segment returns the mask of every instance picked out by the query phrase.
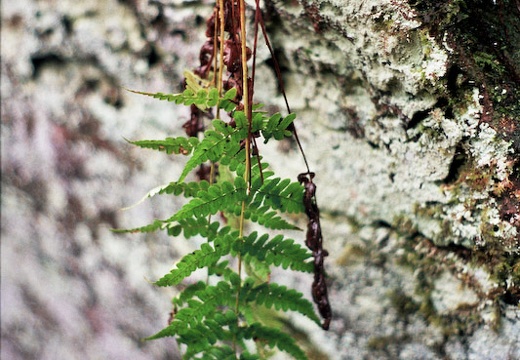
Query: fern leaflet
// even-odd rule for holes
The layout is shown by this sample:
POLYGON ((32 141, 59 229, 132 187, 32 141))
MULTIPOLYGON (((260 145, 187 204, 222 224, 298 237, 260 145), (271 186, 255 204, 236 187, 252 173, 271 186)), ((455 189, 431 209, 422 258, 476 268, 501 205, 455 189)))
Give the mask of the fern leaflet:
POLYGON ((267 143, 272 137, 276 140, 281 140, 286 137, 293 135, 287 128, 291 125, 296 117, 296 114, 290 114, 283 119, 280 113, 277 113, 268 118, 262 129, 260 129, 264 138, 264 143, 267 143))
MULTIPOLYGON (((233 127, 218 119, 212 122, 215 130, 206 130, 204 134, 204 139, 197 145, 191 158, 186 164, 184 169, 178 181, 182 182, 193 169, 207 161, 215 162, 220 161, 222 162, 222 158, 232 158, 240 152, 240 142, 246 138, 247 134, 247 127, 233 127)), ((228 159, 227 163, 231 162, 228 159)))
POLYGON ((243 178, 238 177, 234 179, 234 184, 227 182, 212 185, 205 190, 201 190, 198 192, 196 197, 186 204, 173 216, 166 221, 170 222, 175 221, 180 221, 190 217, 194 217, 198 218, 216 214, 219 211, 225 211, 229 206, 233 207, 233 204, 242 201, 247 197, 246 193, 247 185, 243 178))
POLYGON ((255 302, 268 308, 274 307, 277 310, 282 310, 285 312, 289 310, 298 312, 306 316, 315 322, 316 324, 321 325, 319 317, 315 313, 312 303, 303 297, 301 293, 293 289, 287 289, 287 287, 271 283, 264 283, 255 287, 252 286, 253 282, 246 280, 242 289, 242 296, 245 302, 255 302))
POLYGON ((130 143, 139 147, 162 151, 166 152, 168 154, 176 154, 189 155, 194 147, 196 147, 199 142, 198 138, 192 137, 189 138, 183 137, 172 138, 170 137, 163 140, 144 140, 134 141, 126 140, 130 143))
POLYGON ((217 263, 220 258, 228 253, 229 253, 230 248, 229 244, 221 243, 216 243, 214 248, 210 245, 204 242, 199 249, 185 256, 177 263, 176 268, 172 270, 167 274, 155 282, 156 285, 164 287, 165 286, 171 286, 179 284, 184 279, 193 273, 196 269, 209 267, 217 263))
POLYGON ((252 323, 249 327, 241 328, 241 336, 245 339, 254 339, 258 341, 264 341, 271 347, 275 346, 279 349, 288 353, 298 360, 306 360, 307 358, 305 354, 296 343, 295 339, 278 329, 264 326, 258 323, 252 323))
POLYGON ((297 182, 293 182, 289 179, 283 179, 277 178, 265 179, 262 184, 259 179, 257 178, 252 181, 252 193, 254 196, 249 206, 253 207, 268 206, 274 209, 289 213, 300 213, 304 211, 303 202, 303 197, 304 191, 302 185, 297 182))
POLYGON ((245 238, 243 242, 235 242, 233 245, 233 254, 238 253, 246 257, 253 257, 260 261, 269 265, 280 266, 285 269, 289 268, 296 271, 309 272, 313 272, 313 262, 306 262, 311 256, 307 249, 296 243, 291 239, 285 239, 283 235, 277 235, 269 240, 269 235, 265 234, 259 237, 256 231, 245 238))

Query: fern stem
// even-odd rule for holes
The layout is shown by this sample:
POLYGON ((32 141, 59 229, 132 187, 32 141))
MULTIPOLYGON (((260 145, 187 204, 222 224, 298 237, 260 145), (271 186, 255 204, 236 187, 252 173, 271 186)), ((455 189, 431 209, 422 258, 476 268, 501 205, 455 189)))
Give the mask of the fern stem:
MULTIPOLYGON (((219 97, 222 97, 223 84, 222 80, 223 76, 223 71, 224 63, 223 59, 224 55, 225 19, 224 0, 218 0, 218 11, 219 25, 218 32, 216 32, 216 40, 220 35, 219 48, 219 55, 217 82, 219 97)), ((220 118, 220 107, 217 106, 216 113, 216 118, 220 118)), ((214 22, 217 23, 217 21, 214 22)), ((217 69, 217 67, 214 68, 217 69)))
POLYGON ((251 168, 250 158, 251 136, 250 132, 251 122, 250 99, 248 81, 247 53, 246 34, 245 2, 246 0, 240 0, 240 19, 241 41, 241 51, 242 73, 243 101, 244 109, 249 125, 249 133, 245 140, 246 160, 246 170, 244 174, 244 179, 249 185, 250 181, 250 166, 251 168))
MULTIPOLYGON (((210 169, 209 182, 211 186, 214 182, 215 174, 215 162, 211 162, 210 169)), ((209 285, 210 275, 210 270, 208 267, 206 277, 206 285, 209 285)), ((209 229, 209 224, 211 224, 211 219, 212 215, 210 213, 208 216, 208 227, 209 229)), ((209 237, 207 240, 208 245, 210 242, 209 237)))
POLYGON ((244 112, 248 118, 250 117, 249 110, 249 99, 248 78, 247 55, 246 32, 245 6, 245 0, 240 0, 240 15, 241 47, 241 54, 242 70, 243 90, 243 94, 244 112))
MULTIPOLYGON (((214 87, 219 87, 220 78, 217 77, 217 71, 216 71, 218 63, 217 50, 216 45, 218 41, 218 29, 219 23, 216 22, 218 21, 214 21, 214 25, 213 44, 213 77, 212 82, 214 87)), ((215 8, 216 15, 219 15, 219 9, 215 8)), ((219 96, 221 96, 221 92, 219 90, 219 96)))
MULTIPOLYGON (((248 121, 249 127, 248 133, 245 140, 245 166, 244 179, 247 184, 247 192, 249 193, 250 189, 251 155, 251 119, 250 102, 248 80, 247 54, 246 33, 245 0, 240 0, 239 4, 240 20, 241 55, 242 71, 242 83, 244 112, 248 121)), ((242 204, 239 227, 239 241, 243 241, 246 204, 245 199, 242 204)), ((240 281, 237 290, 236 296, 235 311, 238 316, 239 313, 239 304, 241 288, 241 281, 240 281)), ((238 273, 240 280, 242 275, 242 258, 240 252, 238 255, 238 273)), ((235 353, 236 355, 236 341, 234 341, 235 353)))
MULTIPOLYGON (((283 96, 288 114, 292 113, 285 90, 285 87, 282 75, 281 74, 281 70, 274 52, 274 50, 270 42, 265 25, 265 23, 261 12, 256 12, 259 19, 258 23, 260 24, 266 45, 267 46, 272 59, 279 87, 283 96)), ((306 167, 307 173, 311 172, 303 147, 301 143, 295 126, 292 126, 292 131, 306 167)), ((260 4, 260 0, 255 0, 256 5, 258 10, 260 4)))

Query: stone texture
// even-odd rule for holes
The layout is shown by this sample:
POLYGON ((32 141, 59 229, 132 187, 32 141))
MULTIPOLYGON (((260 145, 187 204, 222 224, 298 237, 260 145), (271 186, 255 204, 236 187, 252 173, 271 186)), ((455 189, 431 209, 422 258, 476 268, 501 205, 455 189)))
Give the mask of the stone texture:
POLYGON ((167 18, 159 16, 158 5, 126 4, 114 1, 56 2, 24 2, 2 3, 2 299, 2 358, 17 359, 106 359, 177 358, 177 350, 174 340, 144 344, 140 339, 152 334, 166 324, 172 290, 157 289, 147 282, 167 272, 178 253, 164 233, 145 236, 124 236, 112 234, 108 229, 145 224, 155 218, 169 215, 178 205, 170 199, 158 199, 146 205, 123 212, 121 208, 135 203, 151 188, 170 181, 181 168, 182 159, 172 159, 153 152, 141 152, 125 143, 124 139, 162 138, 180 124, 187 113, 173 108, 170 104, 153 102, 122 91, 122 86, 140 89, 179 89, 180 78, 172 59, 180 52, 193 58, 197 51, 196 38, 184 42, 182 36, 184 25, 196 22, 193 11, 182 11, 167 18), (169 44, 157 41, 177 29, 179 34, 168 37, 169 44), (158 28, 148 27, 150 21, 159 17, 158 28))
MULTIPOLYGON (((507 173, 509 145, 496 136, 496 132, 486 124, 479 124, 481 109, 477 87, 460 112, 449 118, 437 104, 439 97, 446 93, 444 82, 438 81, 447 72, 449 47, 441 48, 415 19, 415 13, 405 2, 387 1, 350 1, 344 6, 334 2, 311 2, 320 9, 320 23, 327 24, 332 29, 324 29, 317 35, 313 28, 303 29, 282 18, 283 36, 293 33, 296 40, 282 45, 289 64, 295 71, 288 81, 288 91, 297 94, 301 88, 312 89, 301 96, 294 96, 297 101, 292 105, 302 118, 312 118, 312 131, 316 134, 324 134, 333 141, 317 141, 316 157, 332 159, 326 162, 315 161, 324 173, 332 173, 332 167, 348 158, 348 167, 335 172, 336 180, 350 191, 339 195, 333 191, 330 196, 322 191, 321 197, 327 197, 326 206, 343 211, 351 216, 367 211, 366 221, 383 220, 391 224, 396 216, 412 213, 419 231, 440 245, 453 243, 472 246, 472 240, 479 236, 484 222, 496 224, 500 226, 499 237, 516 237, 516 229, 498 218, 498 213, 491 213, 485 218, 481 212, 493 206, 493 199, 488 195, 492 182, 478 193, 467 189, 455 192, 445 186, 440 186, 447 177, 458 146, 467 147, 479 167, 485 167, 492 161, 497 162, 496 181, 503 180, 507 173), (369 191, 380 193, 372 197, 355 196, 369 191), (425 210, 434 206, 438 211, 434 216, 425 210), (465 204, 464 197, 478 200, 473 204, 465 204), (373 159, 368 167, 366 159, 373 159), (375 205, 384 201, 386 206, 375 205), (443 230, 450 227, 450 234, 443 230)), ((281 11, 281 16, 293 17, 292 11, 281 11)))
MULTIPOLYGON (((334 321, 328 334, 297 318, 293 323, 306 331, 316 352, 329 359, 520 359, 520 308, 495 294, 518 287, 511 278, 501 279, 480 261, 471 261, 468 252, 498 239, 505 244, 501 254, 518 254, 518 236, 514 221, 503 221, 495 194, 512 177, 511 143, 498 135, 495 128, 478 120, 485 114, 481 90, 476 85, 459 96, 458 107, 448 114, 438 100, 449 95, 446 82, 454 49, 446 42, 438 42, 406 1, 332 1, 269 2, 269 27, 282 64, 289 100, 298 117, 298 130, 317 180, 328 258, 334 321), (472 159, 469 176, 486 175, 485 182, 453 181, 451 171, 461 152, 472 159)), ((148 190, 178 177, 183 159, 132 148, 123 139, 159 138, 179 133, 187 110, 125 92, 122 87, 148 91, 178 92, 183 69, 194 67, 203 38, 204 20, 211 10, 211 3, 184 1, 34 1, 2 2, 2 358, 16 359, 174 359, 180 357, 173 339, 144 343, 139 340, 165 326, 174 289, 156 289, 146 281, 166 273, 180 254, 193 249, 197 243, 175 243, 163 234, 116 236, 109 228, 141 225, 169 215, 180 205, 170 198, 155 198, 123 212, 119 209, 137 203, 148 190)), ((265 48, 259 51, 257 99, 275 111, 284 109, 265 48)), ((294 177, 303 170, 303 162, 292 145, 263 149, 265 156, 282 175, 294 177)), ((308 280, 274 274, 274 278, 308 292, 308 280)))

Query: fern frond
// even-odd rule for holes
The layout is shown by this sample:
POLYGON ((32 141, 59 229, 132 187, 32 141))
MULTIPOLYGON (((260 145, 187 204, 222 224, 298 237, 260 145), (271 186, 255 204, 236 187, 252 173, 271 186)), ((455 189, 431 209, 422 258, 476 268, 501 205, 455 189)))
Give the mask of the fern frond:
POLYGON ((165 152, 168 154, 176 154, 189 155, 194 147, 199 143, 198 139, 194 137, 188 137, 181 137, 183 136, 174 138, 169 137, 163 140, 144 140, 132 141, 125 139, 125 140, 134 145, 138 146, 142 148, 146 148, 165 152))
MULTIPOLYGON (((275 211, 266 205, 267 206, 255 207, 249 207, 245 209, 244 215, 244 219, 257 223, 269 229, 276 230, 303 230, 296 225, 289 222, 283 218, 275 211)), ((238 203, 233 206, 228 206, 227 214, 230 214, 236 216, 240 216, 242 211, 242 207, 240 203, 238 203)))
POLYGON ((182 104, 188 106, 195 105, 203 111, 218 104, 219 99, 218 94, 218 89, 214 88, 204 89, 206 88, 201 88, 196 91, 192 89, 187 89, 178 94, 167 94, 159 92, 153 93, 138 91, 127 89, 126 90, 133 93, 152 97, 156 99, 182 104))
POLYGON ((156 194, 173 194, 174 196, 178 196, 182 194, 186 197, 194 197, 201 190, 208 190, 210 183, 202 179, 202 181, 194 181, 186 183, 187 182, 172 182, 159 188, 156 194))
POLYGON ((241 328, 240 336, 246 339, 255 339, 255 341, 264 341, 271 348, 275 346, 279 349, 286 352, 298 360, 307 360, 307 357, 301 348, 296 343, 295 339, 291 336, 283 332, 278 329, 264 326, 258 323, 254 323, 247 327, 241 328))
POLYGON ((214 316, 192 326, 188 326, 182 321, 175 319, 167 327, 145 340, 152 340, 167 337, 176 336, 178 342, 187 346, 186 352, 184 358, 192 358, 197 354, 201 352, 205 353, 210 351, 218 341, 229 341, 233 339, 233 333, 226 328, 235 328, 237 323, 237 317, 233 311, 229 310, 223 313, 217 311, 214 316))
POLYGON ((172 304, 176 307, 182 307, 186 302, 188 300, 195 296, 196 293, 200 291, 205 289, 207 285, 206 283, 202 281, 198 281, 198 282, 190 285, 183 289, 181 293, 176 297, 172 299, 172 304))
POLYGON ((256 207, 251 207, 245 210, 245 218, 264 226, 264 227, 275 230, 303 230, 295 225, 290 223, 286 220, 279 216, 276 211, 270 211, 269 206, 263 206, 258 208, 256 207))
POLYGON ((220 277, 224 280, 226 281, 230 281, 231 277, 235 275, 238 275, 227 265, 229 265, 229 261, 225 260, 220 263, 218 263, 208 269, 208 274, 209 276, 214 275, 220 277))
MULTIPOLYGON (((220 346, 213 346, 205 350, 203 354, 199 357, 195 357, 194 359, 206 360, 236 360, 236 353, 231 347, 226 345, 220 346)), ((246 359, 259 359, 258 357, 252 358, 247 357, 246 359)))
POLYGON ((264 179, 263 184, 258 178, 252 179, 251 192, 254 196, 254 198, 249 205, 252 207, 268 206, 274 209, 289 213, 300 213, 304 211, 303 201, 304 189, 301 184, 297 182, 293 182, 289 179, 284 179, 276 178, 264 179))
POLYGON ((237 93, 237 89, 235 88, 230 88, 232 89, 228 90, 220 100, 218 106, 219 108, 223 109, 228 113, 233 112, 231 111, 235 110, 237 104, 233 101, 236 97, 237 93))
POLYGON ((202 181, 198 182, 181 183, 173 182, 169 183, 169 184, 156 187, 151 190, 141 199, 136 203, 128 207, 123 208, 122 210, 127 210, 132 208, 142 203, 147 199, 159 194, 173 194, 177 196, 183 193, 185 197, 192 197, 196 195, 201 189, 206 189, 209 187, 209 183, 203 179, 202 181))
POLYGON ((169 223, 167 227, 169 235, 173 236, 177 236, 183 231, 184 238, 190 238, 197 235, 201 235, 203 237, 210 238, 215 236, 220 226, 220 222, 216 221, 209 223, 208 218, 187 218, 179 221, 177 224, 169 223))
POLYGON ((115 233, 144 233, 153 232, 165 228, 167 224, 164 220, 154 220, 154 222, 150 224, 141 227, 126 229, 112 229, 111 231, 115 233))
POLYGON ((207 161, 218 162, 222 162, 222 157, 231 158, 240 152, 241 147, 240 142, 247 137, 247 127, 233 127, 221 120, 217 119, 212 122, 215 130, 206 130, 204 134, 204 138, 196 147, 191 158, 187 162, 183 171, 180 176, 178 182, 182 182, 190 171, 207 161))
POLYGON ((170 220, 155 220, 150 224, 141 227, 126 229, 112 229, 111 231, 115 233, 144 233, 153 232, 166 229, 168 234, 175 237, 180 235, 180 233, 184 231, 184 237, 189 238, 198 235, 205 237, 210 237, 215 235, 220 225, 220 223, 216 221, 210 224, 206 218, 186 218, 178 221, 170 220))
POLYGON ((234 290, 228 282, 220 282, 215 286, 207 285, 203 287, 199 282, 196 286, 189 289, 190 297, 183 293, 181 297, 176 300, 174 304, 180 304, 185 303, 189 306, 179 309, 175 316, 175 320, 184 322, 187 326, 192 327, 201 322, 207 317, 212 317, 218 307, 230 307, 234 305, 235 301, 234 290))
POLYGON ((208 319, 191 327, 186 327, 184 323, 180 321, 174 320, 165 328, 154 335, 147 338, 144 340, 153 340, 166 337, 176 337, 178 343, 186 345, 186 351, 183 357, 185 359, 191 359, 200 353, 204 354, 212 351, 213 348, 218 347, 217 341, 231 341, 233 337, 232 333, 225 328, 236 324, 236 316, 231 310, 223 314, 217 312, 212 319, 208 319))
POLYGON ((153 340, 162 338, 167 337, 172 337, 177 336, 183 333, 187 332, 187 328, 183 322, 173 320, 166 328, 165 328, 161 330, 155 334, 144 339, 147 340, 153 340))
POLYGON ((235 109, 236 105, 232 100, 235 99, 237 91, 235 87, 227 91, 222 98, 219 98, 218 93, 218 89, 214 88, 193 87, 185 90, 181 93, 175 94, 167 94, 160 92, 154 93, 125 89, 126 90, 133 93, 146 96, 165 101, 174 102, 178 105, 182 104, 188 106, 195 104, 200 109, 204 111, 212 107, 217 106, 223 109, 227 112, 231 112, 235 109))
POLYGON ((251 354, 246 351, 244 351, 240 356, 239 360, 260 360, 263 358, 256 354, 251 354))
POLYGON ((245 257, 247 262, 247 257, 253 257, 260 261, 269 265, 280 266, 285 269, 289 268, 292 270, 306 272, 313 272, 314 267, 312 262, 306 261, 312 256, 308 249, 301 246, 291 239, 285 239, 283 235, 277 235, 269 240, 269 235, 265 234, 259 237, 257 232, 253 232, 242 241, 233 243, 232 253, 238 253, 245 257))
POLYGON ((176 264, 176 268, 173 269, 167 274, 155 282, 156 285, 164 287, 165 286, 171 286, 179 284, 182 280, 192 274, 196 270, 200 268, 209 267, 213 265, 223 256, 229 253, 230 249, 230 244, 226 244, 225 242, 217 242, 213 247, 207 243, 203 243, 200 249, 186 255, 176 264))
POLYGON ((253 283, 246 281, 243 287, 241 296, 245 302, 256 302, 257 305, 262 305, 267 308, 271 308, 273 307, 277 310, 290 311, 288 310, 294 311, 306 316, 320 326, 322 325, 319 318, 316 314, 312 303, 303 297, 303 294, 293 289, 289 289, 285 286, 280 285, 273 283, 264 283, 254 287, 246 285, 253 283))
POLYGON ((246 191, 247 185, 243 178, 236 177, 233 184, 227 181, 209 186, 206 190, 201 190, 197 193, 196 197, 186 204, 173 216, 167 220, 168 222, 179 221, 192 217, 198 218, 216 214, 219 211, 225 211, 229 208, 232 208, 235 203, 245 200, 247 197, 246 191))
POLYGON ((222 334, 223 330, 218 331, 218 330, 213 332, 212 337, 208 336, 207 332, 216 325, 220 325, 225 326, 236 322, 236 316, 232 311, 228 311, 225 313, 215 313, 212 319, 205 320, 193 326, 189 326, 183 321, 174 318, 172 322, 165 328, 161 330, 157 333, 145 339, 148 340, 152 340, 167 337, 179 336, 179 342, 187 344, 191 344, 199 342, 199 340, 204 339, 210 344, 214 344, 219 339, 226 339, 228 336, 222 334))
POLYGON ((264 143, 266 143, 272 138, 280 140, 293 134, 287 129, 294 120, 296 118, 296 114, 290 114, 283 118, 282 118, 281 114, 277 113, 268 118, 265 124, 263 129, 261 129, 262 135, 264 138, 264 143))

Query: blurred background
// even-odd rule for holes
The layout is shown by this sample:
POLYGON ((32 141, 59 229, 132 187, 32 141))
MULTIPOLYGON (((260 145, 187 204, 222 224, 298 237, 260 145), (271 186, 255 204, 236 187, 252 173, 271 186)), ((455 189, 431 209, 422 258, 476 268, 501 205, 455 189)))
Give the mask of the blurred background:
MULTIPOLYGON (((2 322, 1 359, 178 359, 176 343, 171 339, 148 343, 140 340, 165 327, 170 310, 169 301, 175 290, 158 288, 149 283, 168 271, 179 254, 165 234, 133 235, 114 235, 109 229, 144 225, 153 219, 170 216, 177 206, 170 199, 155 199, 126 211, 120 209, 136 203, 152 188, 175 179, 181 168, 180 159, 128 146, 124 139, 163 138, 180 128, 188 114, 184 109, 125 92, 122 87, 142 90, 176 92, 180 89, 182 72, 188 63, 196 60, 202 39, 192 33, 202 22, 190 6, 182 8, 171 6, 166 14, 160 2, 106 1, 2 1, 2 66, 1 71, 2 115, 2 273, 1 290, 2 322)), ((198 13, 211 12, 211 5, 197 3, 198 13)))

